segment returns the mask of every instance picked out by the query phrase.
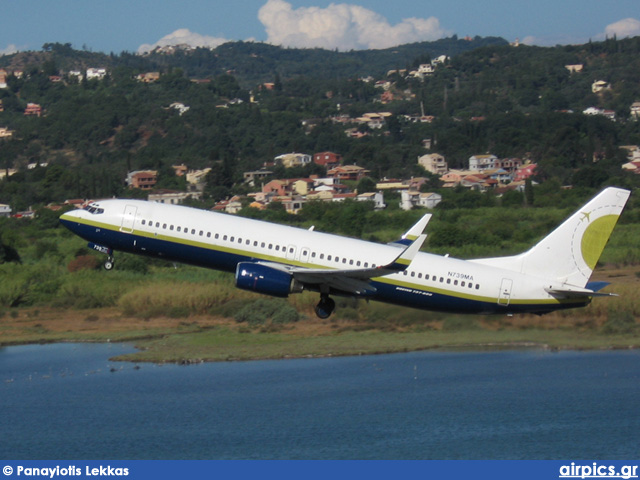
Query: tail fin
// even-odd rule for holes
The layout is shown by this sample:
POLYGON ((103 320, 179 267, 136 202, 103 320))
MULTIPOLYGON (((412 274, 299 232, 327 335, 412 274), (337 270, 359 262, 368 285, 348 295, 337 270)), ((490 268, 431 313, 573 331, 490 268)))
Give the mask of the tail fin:
POLYGON ((610 187, 604 190, 576 212, 536 245, 523 254, 512 257, 476 260, 480 263, 518 271, 530 275, 552 279, 560 283, 580 287, 585 287, 628 199, 631 191, 610 187))

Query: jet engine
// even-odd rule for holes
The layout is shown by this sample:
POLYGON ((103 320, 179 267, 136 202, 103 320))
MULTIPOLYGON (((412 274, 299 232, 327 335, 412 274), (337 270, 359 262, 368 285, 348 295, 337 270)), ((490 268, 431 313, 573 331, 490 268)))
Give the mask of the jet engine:
POLYGON ((291 274, 281 270, 257 263, 246 262, 242 262, 237 265, 235 276, 235 283, 237 288, 278 297, 286 297, 291 293, 300 293, 303 289, 302 285, 294 279, 291 274))

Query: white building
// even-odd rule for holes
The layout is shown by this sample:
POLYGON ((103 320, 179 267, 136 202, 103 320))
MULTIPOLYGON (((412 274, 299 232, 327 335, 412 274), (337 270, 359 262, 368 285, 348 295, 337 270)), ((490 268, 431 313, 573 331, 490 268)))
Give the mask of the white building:
POLYGON ((86 76, 87 80, 96 79, 100 80, 104 78, 106 75, 106 69, 102 68, 90 68, 86 70, 86 76))
POLYGON ((442 199, 441 195, 436 193, 423 193, 416 191, 408 191, 406 190, 401 192, 401 200, 400 207, 404 210, 410 210, 415 207, 419 207, 423 208, 432 209, 436 207, 440 203, 442 199))
POLYGON ((492 169, 499 168, 499 159, 494 155, 488 154, 486 155, 475 155, 469 158, 469 170, 473 172, 483 172, 486 170, 492 169))
POLYGON ((364 193, 357 196, 356 199, 358 201, 370 201, 374 202, 374 209, 383 209, 387 206, 384 202, 384 196, 382 192, 371 192, 369 193, 364 193))
POLYGON ((201 192, 192 192, 170 191, 163 191, 148 195, 148 201, 159 203, 176 205, 181 204, 188 198, 201 199, 201 192))
POLYGON ((12 211, 10 206, 5 204, 0 204, 0 217, 8 217, 10 216, 12 211))

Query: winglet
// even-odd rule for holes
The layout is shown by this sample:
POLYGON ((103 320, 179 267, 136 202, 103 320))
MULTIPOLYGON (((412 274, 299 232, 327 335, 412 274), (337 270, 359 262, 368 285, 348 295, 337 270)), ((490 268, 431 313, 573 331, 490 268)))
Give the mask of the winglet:
POLYGON ((432 216, 432 214, 428 213, 423 216, 418 222, 411 227, 408 231, 403 234, 401 238, 391 243, 393 245, 399 245, 408 246, 421 235, 424 231, 432 216))
POLYGON ((423 234, 419 234, 411 243, 408 247, 407 246, 396 259, 387 265, 377 267, 381 270, 389 270, 393 272, 403 271, 407 269, 422 246, 428 235, 423 234))

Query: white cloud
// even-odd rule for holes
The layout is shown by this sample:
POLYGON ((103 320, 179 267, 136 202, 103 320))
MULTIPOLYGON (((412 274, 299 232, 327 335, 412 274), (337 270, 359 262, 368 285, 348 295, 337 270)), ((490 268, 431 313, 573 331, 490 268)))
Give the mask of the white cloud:
POLYGON ((10 55, 18 52, 19 48, 14 44, 10 44, 4 49, 0 49, 0 56, 6 55, 10 55))
POLYGON ((159 46, 170 46, 184 44, 194 47, 199 47, 214 48, 229 41, 228 39, 217 37, 213 37, 192 32, 187 29, 179 29, 163 37, 154 44, 143 44, 138 49, 138 53, 145 53, 150 51, 159 46))
POLYGON ((258 17, 266 29, 268 43, 285 46, 306 48, 315 47, 344 50, 357 49, 376 49, 387 48, 402 44, 443 38, 451 33, 440 27, 439 20, 434 17, 426 18, 408 18, 395 25, 390 25, 386 18, 361 6, 345 4, 330 4, 327 8, 311 7, 302 7, 294 10, 291 4, 283 0, 269 0, 259 10, 258 17))
POLYGON ((605 29, 604 36, 613 37, 614 35, 618 38, 632 37, 640 35, 640 21, 636 19, 632 18, 626 18, 614 23, 608 25, 605 29))

